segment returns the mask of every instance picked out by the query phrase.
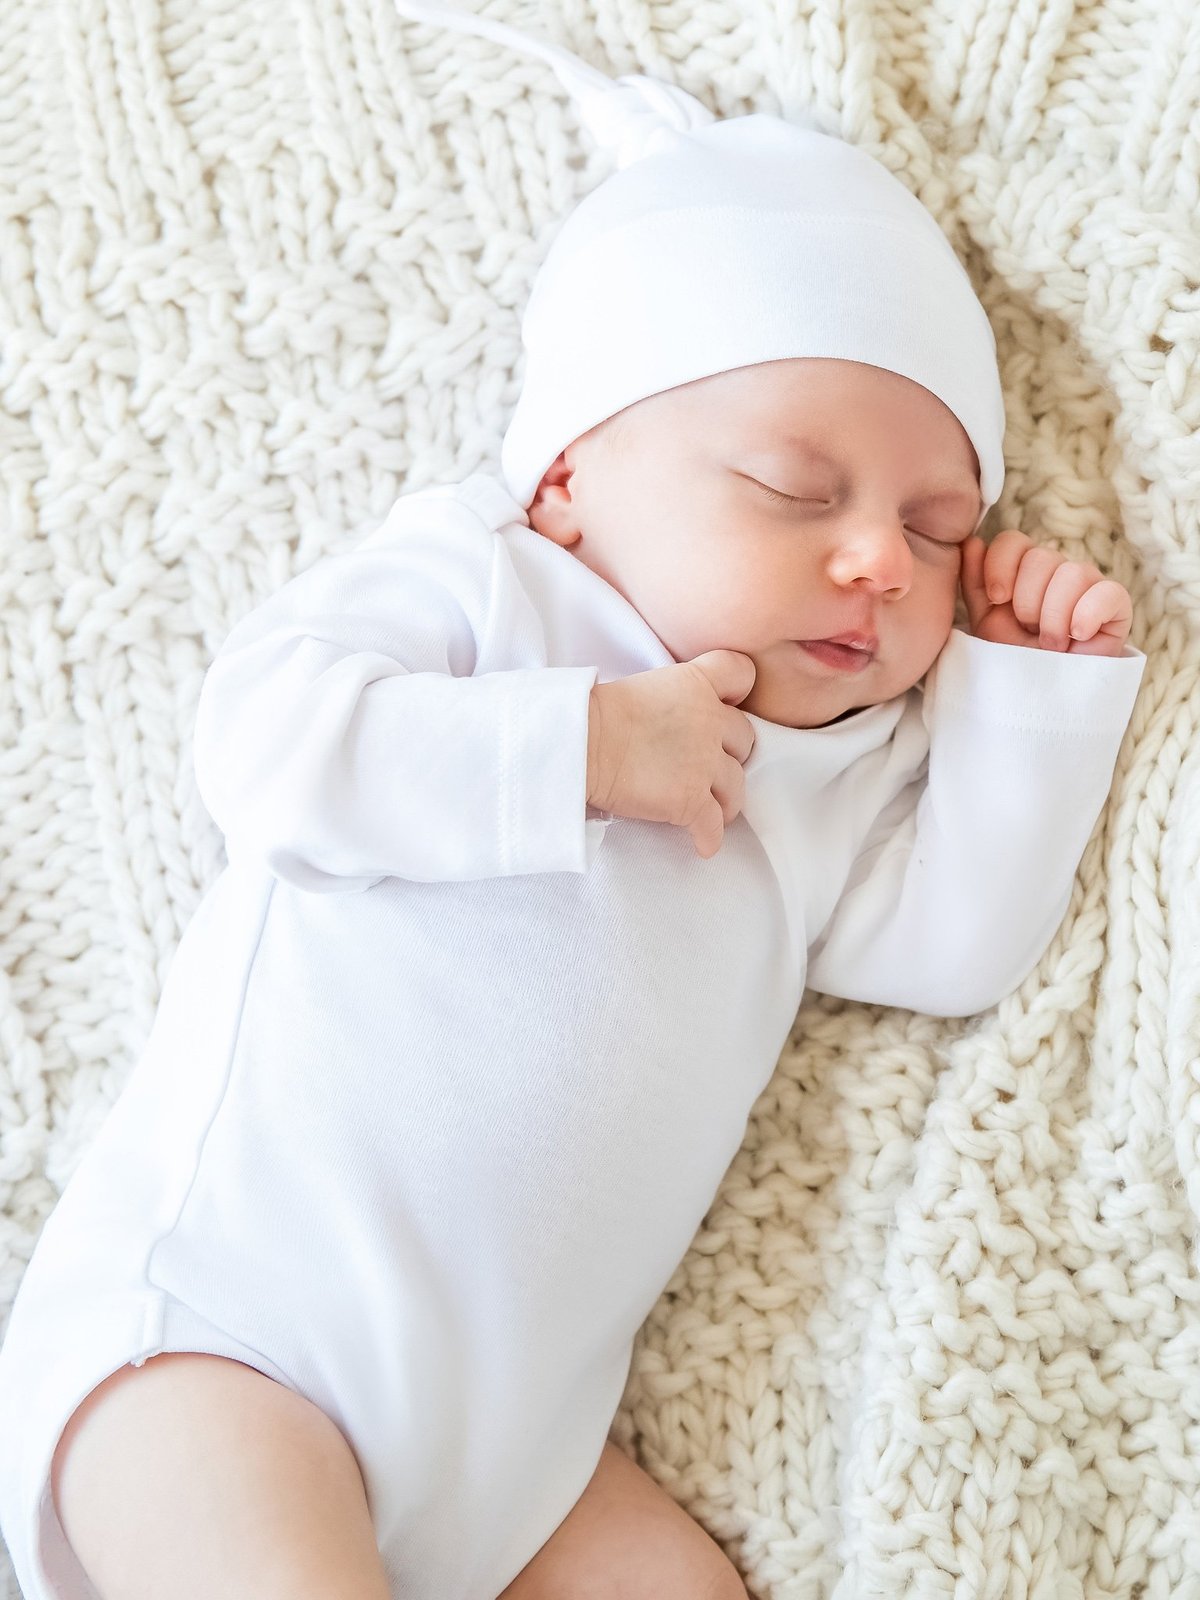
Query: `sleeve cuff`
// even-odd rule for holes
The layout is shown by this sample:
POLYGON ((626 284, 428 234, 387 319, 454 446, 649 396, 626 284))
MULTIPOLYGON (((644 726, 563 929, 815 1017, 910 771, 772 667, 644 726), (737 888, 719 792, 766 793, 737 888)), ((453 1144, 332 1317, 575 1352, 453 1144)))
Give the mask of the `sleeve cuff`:
POLYGON ((589 696, 599 674, 596 666, 573 668, 511 670, 502 674, 505 690, 500 731, 500 780, 497 805, 498 856, 503 874, 562 871, 585 872, 593 861, 613 816, 588 805, 586 793, 589 696))
POLYGON ((973 718, 984 717, 991 723, 1038 732, 1086 737, 1128 723, 1146 665, 1146 656, 1128 643, 1119 657, 1075 655, 983 640, 954 628, 925 680, 925 718, 927 723, 935 706, 941 711, 968 711, 973 718))

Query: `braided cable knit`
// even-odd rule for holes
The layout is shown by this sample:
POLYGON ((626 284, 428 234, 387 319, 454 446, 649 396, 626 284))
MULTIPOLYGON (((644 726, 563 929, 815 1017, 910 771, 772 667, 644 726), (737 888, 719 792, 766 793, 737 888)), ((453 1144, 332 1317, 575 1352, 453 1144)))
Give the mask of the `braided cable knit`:
MULTIPOLYGON (((933 213, 966 264, 996 332, 1007 420, 1004 490, 983 531, 1014 526, 1127 585, 1147 669, 1105 812, 1084 855, 1066 917, 1034 974, 994 1010, 965 1022, 809 996, 707 1218, 642 1329, 613 1436, 723 1544, 758 1598, 809 1600, 1200 1600, 1200 141, 1200 15, 1192 0, 847 0, 842 4, 575 0, 560 6, 486 0, 524 35, 553 37, 609 74, 684 84, 720 114, 813 115, 884 162, 933 213)), ((389 0, 130 0, 62 6, 7 0, 0 63, 0 953, 0 1316, 47 1215, 143 1047, 179 936, 222 864, 221 839, 194 791, 189 742, 203 672, 232 624, 294 574, 367 535, 400 493, 498 468, 500 441, 520 388, 519 315, 553 230, 612 166, 538 62, 401 17, 389 0)))

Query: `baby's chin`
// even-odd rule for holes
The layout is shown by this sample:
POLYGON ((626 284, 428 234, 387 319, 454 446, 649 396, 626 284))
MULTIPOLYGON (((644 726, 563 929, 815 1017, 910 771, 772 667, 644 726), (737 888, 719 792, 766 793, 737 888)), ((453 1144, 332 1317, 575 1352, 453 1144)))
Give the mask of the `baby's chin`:
POLYGON ((798 728, 811 728, 827 726, 846 720, 861 711, 896 698, 911 686, 873 685, 868 681, 858 682, 858 678, 869 680, 872 675, 870 667, 856 677, 822 683, 786 681, 783 675, 761 668, 750 693, 739 704, 739 709, 770 722, 798 728))
POLYGON ((738 708, 765 721, 797 728, 809 728, 826 726, 849 717, 861 709, 865 709, 868 702, 864 699, 850 707, 830 705, 827 697, 806 696, 803 691, 794 690, 789 691, 763 684, 759 679, 749 694, 739 703, 738 708), (817 702, 819 698, 825 699, 824 705, 817 702))

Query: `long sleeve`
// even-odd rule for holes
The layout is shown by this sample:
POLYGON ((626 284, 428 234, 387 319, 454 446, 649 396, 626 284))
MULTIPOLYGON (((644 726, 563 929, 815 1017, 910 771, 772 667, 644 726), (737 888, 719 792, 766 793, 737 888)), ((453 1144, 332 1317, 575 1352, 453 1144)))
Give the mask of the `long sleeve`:
POLYGON ((980 640, 955 629, 927 678, 921 713, 928 734, 927 763, 874 821, 833 912, 811 949, 806 983, 819 992, 941 1016, 966 1016, 989 1008, 1018 986, 1039 962, 1066 913, 1079 861, 1108 794, 1116 760, 1145 666, 1145 656, 1131 647, 1119 658, 1072 656, 980 640))
POLYGON ((470 508, 436 493, 399 500, 382 527, 353 549, 321 559, 234 625, 201 684, 193 740, 196 781, 203 802, 225 835, 228 858, 251 855, 277 876, 315 893, 360 890, 390 875, 421 881, 474 879, 536 872, 587 871, 607 823, 586 804, 587 719, 597 667, 532 667, 474 675, 482 641, 493 626, 497 537, 470 508))

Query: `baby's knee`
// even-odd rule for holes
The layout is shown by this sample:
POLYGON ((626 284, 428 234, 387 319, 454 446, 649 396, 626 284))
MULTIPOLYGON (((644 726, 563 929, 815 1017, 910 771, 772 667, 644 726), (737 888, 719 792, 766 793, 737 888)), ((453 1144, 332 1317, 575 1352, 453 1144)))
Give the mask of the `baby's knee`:
POLYGON ((501 1596, 499 1600, 561 1600, 562 1595, 601 1600, 618 1593, 625 1600, 747 1600, 747 1591, 736 1569, 710 1535, 635 1462, 609 1440, 591 1480, 566 1518, 501 1596))

